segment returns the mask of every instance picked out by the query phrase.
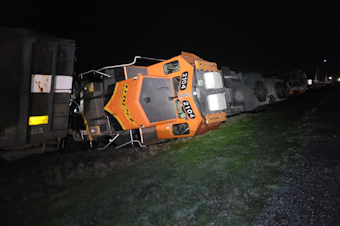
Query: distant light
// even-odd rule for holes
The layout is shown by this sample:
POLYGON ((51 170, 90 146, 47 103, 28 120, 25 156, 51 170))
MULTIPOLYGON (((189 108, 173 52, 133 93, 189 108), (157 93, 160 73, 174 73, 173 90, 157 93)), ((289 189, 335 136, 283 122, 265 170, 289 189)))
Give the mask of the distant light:
POLYGON ((328 77, 329 80, 332 80, 332 77, 328 77))
POLYGON ((340 82, 340 78, 336 79, 340 82))
POLYGON ((327 59, 324 59, 323 62, 326 63, 327 61, 327 59))
POLYGON ((307 79, 308 85, 312 85, 312 79, 308 79, 308 81, 307 79))

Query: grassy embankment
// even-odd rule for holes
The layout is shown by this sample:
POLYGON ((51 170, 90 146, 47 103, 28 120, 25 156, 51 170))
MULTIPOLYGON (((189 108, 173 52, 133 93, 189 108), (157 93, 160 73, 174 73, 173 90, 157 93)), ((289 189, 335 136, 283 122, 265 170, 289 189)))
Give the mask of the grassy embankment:
POLYGON ((290 160, 298 156, 297 151, 302 146, 298 142, 306 130, 301 119, 308 116, 287 111, 281 106, 281 110, 269 110, 255 114, 244 114, 230 119, 217 130, 191 139, 174 144, 169 150, 161 152, 145 160, 138 161, 133 165, 120 168, 110 175, 100 180, 93 180, 76 193, 71 192, 68 197, 57 199, 48 210, 53 222, 57 225, 74 225, 75 223, 101 225, 232 225, 249 225, 264 206, 270 202, 271 194, 279 188, 279 181, 290 160))

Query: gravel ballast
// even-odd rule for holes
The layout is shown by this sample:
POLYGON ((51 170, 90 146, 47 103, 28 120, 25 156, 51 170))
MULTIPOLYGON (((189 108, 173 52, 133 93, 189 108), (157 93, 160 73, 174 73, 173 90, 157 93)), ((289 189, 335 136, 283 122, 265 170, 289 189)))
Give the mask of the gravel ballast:
POLYGON ((305 142, 305 148, 301 151, 301 155, 285 174, 281 182, 281 189, 276 192, 272 198, 272 204, 266 207, 253 223, 253 225, 340 225, 340 127, 340 109, 339 100, 340 96, 339 93, 335 93, 322 103, 310 119, 306 124, 312 132, 306 135, 300 142, 305 142))

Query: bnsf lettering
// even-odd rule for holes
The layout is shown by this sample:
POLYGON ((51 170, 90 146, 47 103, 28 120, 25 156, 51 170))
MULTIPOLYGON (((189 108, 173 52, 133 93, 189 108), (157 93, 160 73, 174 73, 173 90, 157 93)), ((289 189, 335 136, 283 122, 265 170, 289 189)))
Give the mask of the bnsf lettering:
POLYGON ((127 108, 126 101, 128 90, 128 85, 123 82, 121 96, 119 105, 123 112, 127 120, 135 126, 137 126, 137 125, 134 120, 133 120, 130 112, 127 108))
POLYGON ((185 73, 182 73, 181 79, 181 83, 180 90, 185 90, 187 86, 188 74, 188 72, 183 72, 185 73))
POLYGON ((182 103, 184 107, 184 108, 186 111, 188 115, 191 119, 195 118, 195 115, 191 107, 189 102, 187 101, 183 101, 182 103))
POLYGON ((125 110, 126 106, 126 101, 128 89, 128 85, 124 83, 123 82, 122 89, 120 102, 120 106, 123 111, 125 110))

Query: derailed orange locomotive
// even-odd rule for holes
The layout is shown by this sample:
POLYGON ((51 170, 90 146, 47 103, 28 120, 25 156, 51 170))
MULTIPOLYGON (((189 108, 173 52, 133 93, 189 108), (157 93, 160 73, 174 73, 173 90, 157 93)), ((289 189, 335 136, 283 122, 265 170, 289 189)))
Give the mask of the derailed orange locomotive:
MULTIPOLYGON (((215 63, 206 61, 193 54, 182 52, 182 55, 145 67, 129 65, 112 69, 106 67, 105 72, 101 72, 102 82, 92 82, 84 86, 98 87, 107 86, 115 87, 112 95, 107 101, 105 92, 95 95, 104 95, 100 98, 93 98, 94 89, 88 90, 84 93, 84 104, 88 101, 102 106, 102 112, 93 112, 91 108, 84 109, 84 120, 86 124, 89 140, 108 134, 114 134, 116 144, 122 145, 135 142, 144 143, 160 139, 167 139, 193 136, 218 128, 222 122, 226 120, 228 108, 226 97, 226 92, 221 75, 215 63), (105 117, 101 120, 97 120, 101 115, 105 117), (125 76, 118 76, 120 72, 125 76), (106 112, 113 116, 108 117, 106 112), (122 81, 117 81, 118 77, 122 81)), ((98 71, 90 71, 95 73, 98 71)))
POLYGON ((141 145, 156 140, 195 136, 218 128, 222 122, 226 121, 228 116, 250 111, 254 111, 264 109, 270 104, 287 100, 289 91, 284 80, 264 78, 259 74, 252 73, 246 74, 236 73, 225 67, 219 70, 216 63, 207 61, 191 53, 184 52, 180 55, 145 67, 130 65, 122 65, 107 67, 98 70, 94 70, 81 74, 81 77, 94 73, 99 75, 101 79, 84 84, 85 89, 82 95, 82 115, 87 129, 81 133, 89 142, 99 137, 110 137, 110 143, 114 143, 117 148, 129 144, 137 143, 141 145))

